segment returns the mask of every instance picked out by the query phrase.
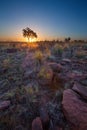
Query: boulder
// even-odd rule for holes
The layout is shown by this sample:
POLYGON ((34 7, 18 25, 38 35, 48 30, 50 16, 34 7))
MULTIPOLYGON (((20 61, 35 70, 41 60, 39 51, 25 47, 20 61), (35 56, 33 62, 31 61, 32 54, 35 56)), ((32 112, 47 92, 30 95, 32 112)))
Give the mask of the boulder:
POLYGON ((75 72, 68 72, 66 76, 67 76, 68 79, 73 80, 71 79, 79 81, 80 80, 84 77, 84 74, 79 73, 75 72))
POLYGON ((61 72, 63 70, 63 66, 60 64, 54 62, 52 63, 48 63, 48 65, 52 68, 53 72, 61 72))
POLYGON ((70 124, 71 124, 72 128, 72 130, 86 130, 87 128, 87 103, 82 100, 79 94, 75 93, 73 90, 69 89, 68 89, 64 91, 63 96, 62 106, 65 117, 70 124))
POLYGON ((67 63, 71 63, 71 60, 66 58, 65 58, 63 59, 62 60, 62 61, 67 63))
POLYGON ((43 130, 42 125, 42 123, 40 117, 37 117, 37 118, 33 120, 32 125, 32 130, 43 130))
POLYGON ((8 108, 10 105, 10 101, 8 100, 9 101, 4 101, 0 102, 0 110, 4 110, 8 108))
POLYGON ((83 98, 87 100, 87 87, 84 86, 76 82, 73 87, 72 89, 78 93, 79 93, 79 95, 83 97, 83 98))

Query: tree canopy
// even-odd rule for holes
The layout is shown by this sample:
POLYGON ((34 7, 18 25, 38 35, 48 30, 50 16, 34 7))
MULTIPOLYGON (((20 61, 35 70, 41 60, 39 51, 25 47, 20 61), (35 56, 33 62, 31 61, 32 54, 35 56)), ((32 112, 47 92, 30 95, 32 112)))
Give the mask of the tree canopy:
POLYGON ((37 36, 36 32, 35 32, 29 28, 28 27, 24 29, 23 30, 23 36, 28 38, 28 42, 30 38, 33 39, 33 38, 37 38, 37 36))

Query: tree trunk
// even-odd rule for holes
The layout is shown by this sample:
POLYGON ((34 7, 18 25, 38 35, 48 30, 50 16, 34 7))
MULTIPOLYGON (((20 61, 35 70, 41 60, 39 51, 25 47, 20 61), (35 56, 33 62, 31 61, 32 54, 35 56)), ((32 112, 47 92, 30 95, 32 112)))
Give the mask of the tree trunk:
POLYGON ((28 38, 28 43, 29 41, 29 36, 28 38))

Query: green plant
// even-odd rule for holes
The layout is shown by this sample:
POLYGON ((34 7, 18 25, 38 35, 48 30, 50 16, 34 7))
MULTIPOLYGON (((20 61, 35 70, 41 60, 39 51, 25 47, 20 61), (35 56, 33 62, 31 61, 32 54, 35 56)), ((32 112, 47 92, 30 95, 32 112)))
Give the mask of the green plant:
POLYGON ((36 51, 35 56, 36 64, 41 64, 43 59, 43 55, 41 51, 36 51))
POLYGON ((4 97, 6 99, 8 99, 11 98, 9 99, 13 98, 15 93, 13 92, 15 91, 10 91, 6 93, 4 97))
POLYGON ((3 62, 3 67, 8 68, 9 68, 10 64, 10 58, 6 58, 8 59, 4 59, 3 62))
POLYGON ((55 44, 54 48, 53 46, 53 51, 51 52, 55 55, 57 55, 61 56, 63 52, 63 47, 61 45, 57 44, 55 44))
POLYGON ((84 43, 83 48, 87 50, 87 44, 85 44, 84 43))
POLYGON ((85 52, 81 51, 79 51, 76 53, 76 57, 79 58, 85 58, 86 55, 85 52))
POLYGON ((44 66, 42 67, 41 68, 38 74, 38 77, 41 78, 49 79, 50 78, 52 73, 50 72, 52 72, 51 69, 44 66))

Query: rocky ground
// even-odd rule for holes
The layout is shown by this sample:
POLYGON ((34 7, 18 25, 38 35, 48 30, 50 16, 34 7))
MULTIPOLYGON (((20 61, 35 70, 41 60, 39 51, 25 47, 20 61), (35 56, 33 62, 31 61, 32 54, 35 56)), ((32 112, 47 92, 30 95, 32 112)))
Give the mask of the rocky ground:
POLYGON ((43 43, 37 43, 30 45, 25 46, 19 45, 0 45, 0 130, 86 130, 87 128, 87 43, 49 43, 45 42, 43 43))

